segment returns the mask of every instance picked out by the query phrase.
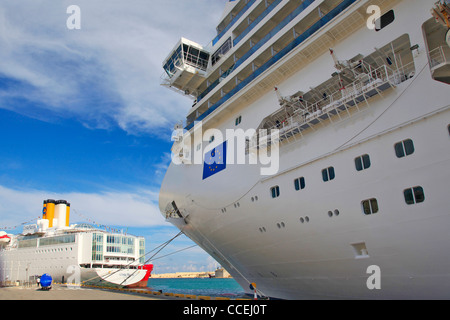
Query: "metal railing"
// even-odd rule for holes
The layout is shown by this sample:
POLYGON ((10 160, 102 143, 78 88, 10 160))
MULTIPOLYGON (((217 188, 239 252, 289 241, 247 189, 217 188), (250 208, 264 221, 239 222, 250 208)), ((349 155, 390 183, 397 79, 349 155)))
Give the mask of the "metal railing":
MULTIPOLYGON (((366 101, 370 98, 388 89, 405 80, 406 78, 399 70, 395 71, 386 65, 376 68, 367 73, 359 75, 358 80, 344 87, 323 99, 313 102, 304 101, 299 97, 297 102, 290 103, 290 107, 295 108, 293 114, 288 116, 285 111, 284 105, 279 111, 273 114, 270 123, 276 123, 272 125, 263 127, 269 132, 273 130, 279 130, 280 141, 287 139, 314 125, 335 115, 339 116, 340 113, 347 111, 352 107, 356 107, 360 103, 366 101)), ((256 135, 251 142, 251 148, 265 147, 268 143, 256 135)), ((406 70, 410 69, 405 66, 406 70)))
MULTIPOLYGON (((343 0, 343 1, 305 31, 268 60, 251 74, 241 81, 230 91, 201 114, 187 123, 185 129, 190 131, 194 126, 194 122, 203 120, 242 89, 285 56, 305 41, 351 5, 357 1, 355 0, 343 0)), ((315 0, 304 0, 300 6, 287 18, 288 20, 280 22, 278 26, 262 39, 237 61, 234 68, 236 69, 260 48, 260 44, 266 43, 273 35, 272 32, 276 32, 277 33, 310 5, 315 0)))
POLYGON ((432 69, 443 64, 449 63, 450 61, 450 47, 446 46, 442 46, 434 49, 429 52, 429 58, 430 66, 432 69))
POLYGON ((202 59, 199 55, 194 55, 188 52, 180 52, 175 56, 173 58, 173 67, 162 74, 161 79, 163 83, 170 83, 172 77, 176 74, 177 70, 184 70, 184 65, 188 65, 206 72, 208 66, 209 60, 202 59))

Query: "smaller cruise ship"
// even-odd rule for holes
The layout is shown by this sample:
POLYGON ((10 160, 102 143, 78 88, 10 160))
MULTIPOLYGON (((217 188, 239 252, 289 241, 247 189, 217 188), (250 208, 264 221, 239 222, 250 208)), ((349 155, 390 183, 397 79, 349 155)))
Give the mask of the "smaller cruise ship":
POLYGON ((54 200, 50 199, 44 201, 42 219, 38 220, 37 224, 24 226, 22 234, 16 235, 8 234, 4 231, 0 232, 0 284, 26 283, 45 273, 50 274, 55 282, 82 284, 80 283, 120 286, 145 286, 152 270, 154 265, 144 265, 145 247, 145 238, 136 236, 101 230, 88 223, 69 225, 70 211, 70 203, 64 200, 54 200))

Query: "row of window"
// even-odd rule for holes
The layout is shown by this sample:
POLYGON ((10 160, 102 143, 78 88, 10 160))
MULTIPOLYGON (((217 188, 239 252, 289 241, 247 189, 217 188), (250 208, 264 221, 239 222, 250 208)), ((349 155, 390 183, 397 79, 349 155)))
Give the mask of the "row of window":
MULTIPOLYGON (((414 153, 415 149, 413 141, 410 139, 409 139, 396 143, 394 146, 395 153, 398 158, 402 158, 410 155, 414 153)), ((371 167, 371 160, 369 154, 365 154, 354 159, 355 165, 355 169, 359 172, 367 169, 371 167)), ((326 182, 334 180, 336 176, 334 167, 329 167, 322 170, 322 181, 326 182)), ((294 180, 294 187, 296 191, 301 191, 299 190, 305 189, 306 185, 305 178, 301 177, 294 180)), ((275 186, 270 189, 272 198, 276 198, 280 196, 280 186, 275 186)))
POLYGON ((69 234, 71 235, 66 235, 48 238, 44 238, 39 240, 39 246, 53 245, 62 244, 75 243, 75 234, 69 234))
MULTIPOLYGON (((405 201, 408 205, 411 205, 421 203, 425 201, 425 196, 423 188, 420 185, 415 187, 410 188, 403 190, 405 201)), ((366 215, 370 215, 375 214, 379 212, 378 200, 375 198, 365 200, 361 202, 362 211, 366 215)), ((333 211, 328 211, 328 215, 331 219, 334 216, 339 216, 340 212, 337 208, 333 211)), ((308 223, 310 220, 308 216, 304 217, 306 218, 301 217, 300 220, 301 223, 308 223)), ((285 222, 277 223, 278 229, 285 228, 285 222)), ((267 232, 266 227, 262 227, 258 229, 262 233, 267 232)))
MULTIPOLYGON (((425 201, 425 195, 423 187, 419 186, 415 186, 417 187, 408 188, 403 191, 404 197, 406 204, 411 205, 421 203, 425 201)), ((366 215, 376 214, 379 210, 378 201, 375 197, 371 199, 365 200, 361 202, 362 211, 366 215)), ((277 186, 272 188, 272 197, 279 196, 279 187, 277 186)), ((340 213, 339 210, 334 210, 334 212, 330 211, 328 213, 329 217, 335 216, 339 216, 340 213)))
MULTIPOLYGON (((425 201, 425 196, 423 188, 420 186, 410 188, 403 190, 404 197, 406 204, 411 205, 421 203, 425 201)), ((374 214, 378 212, 379 208, 377 199, 373 198, 374 199, 370 199, 362 201, 362 205, 363 213, 367 215, 374 214)))
POLYGON ((132 247, 113 246, 112 246, 107 246, 107 248, 106 252, 115 253, 132 254, 134 254, 134 248, 132 247))
MULTIPOLYGON (((424 191, 422 187, 418 186, 417 187, 409 188, 404 190, 404 196, 406 204, 411 205, 424 202, 425 198, 424 191)), ((363 211, 366 215, 377 213, 379 209, 377 199, 370 199, 362 201, 362 205, 363 211)), ((272 198, 277 198, 280 194, 280 190, 279 186, 271 187, 271 192, 272 198)), ((298 188, 304 188, 304 177, 296 180, 295 181, 296 190, 301 190, 298 188), (303 181, 303 185, 302 186, 301 181, 303 181)), ((338 211, 336 215, 340 214, 338 211)), ((332 212, 330 216, 332 216, 332 212)))
POLYGON ((69 251, 73 251, 73 248, 71 247, 67 247, 63 248, 58 248, 48 249, 44 249, 36 250, 36 253, 45 253, 58 252, 69 251))
MULTIPOLYGON (((423 188, 419 186, 415 187, 409 188, 403 191, 404 197, 406 204, 411 205, 421 203, 425 201, 425 197, 423 188)), ((413 142, 411 139, 407 139, 394 144, 395 155, 399 158, 407 157, 415 152, 415 147, 413 142)), ((377 198, 361 201, 362 212, 367 215, 378 213, 379 209, 377 198)), ((364 154, 354 159, 355 167, 356 171, 362 171, 371 168, 371 160, 369 154, 364 154)), ((322 180, 326 182, 334 180, 336 176, 334 167, 329 167, 322 170, 322 180)), ((306 185, 305 177, 301 177, 294 180, 294 190, 299 191, 305 189, 306 185)), ((270 191, 272 198, 278 198, 280 195, 280 188, 278 185, 270 188, 270 191)), ((450 125, 449 128, 449 134, 450 132, 450 125)))
POLYGON ((107 243, 110 244, 116 244, 129 245, 134 246, 134 239, 133 237, 129 237, 118 235, 108 235, 107 238, 107 243))

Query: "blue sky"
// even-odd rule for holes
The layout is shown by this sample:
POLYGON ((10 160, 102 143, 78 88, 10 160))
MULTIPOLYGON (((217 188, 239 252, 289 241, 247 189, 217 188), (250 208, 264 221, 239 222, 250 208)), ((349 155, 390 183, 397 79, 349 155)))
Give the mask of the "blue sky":
MULTIPOLYGON (((159 85, 163 61, 181 37, 206 45, 214 38, 216 25, 221 16, 226 0, 95 0, 56 1, 52 0, 0 0, 0 228, 14 226, 40 216, 43 199, 66 199, 72 206, 71 222, 83 222, 82 216, 87 216, 96 222, 146 237, 148 251, 169 239, 179 231, 163 220, 158 208, 159 188, 170 160, 170 136, 175 123, 183 119, 192 104, 190 100, 159 85), (70 15, 66 13, 67 7, 74 4, 81 9, 81 30, 69 30, 65 24, 70 15)), ((214 261, 197 247, 155 262, 155 273, 200 270, 213 270, 214 261)), ((183 236, 160 254, 165 254, 193 245, 189 239, 183 236)), ((21 233, 20 228, 6 232, 21 233)))

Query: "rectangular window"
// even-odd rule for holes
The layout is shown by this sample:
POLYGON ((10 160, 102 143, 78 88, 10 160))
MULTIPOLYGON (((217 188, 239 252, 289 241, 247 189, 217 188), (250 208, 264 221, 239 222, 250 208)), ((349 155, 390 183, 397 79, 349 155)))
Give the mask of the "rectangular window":
POLYGON ((396 156, 399 158, 405 157, 410 155, 414 153, 415 151, 415 149, 413 141, 410 139, 408 139, 401 142, 396 143, 394 147, 395 148, 396 156))
POLYGON ((381 30, 391 24, 395 19, 395 15, 394 10, 390 10, 379 18, 379 19, 375 21, 375 29, 377 32, 381 30))
POLYGON ((370 168, 371 165, 370 156, 366 154, 355 159, 355 166, 357 171, 361 171, 370 168))
POLYGON ((294 180, 294 186, 296 191, 297 191, 301 190, 305 188, 305 178, 303 177, 299 178, 294 180))
POLYGON ((75 243, 75 236, 73 233, 72 235, 68 235, 52 237, 39 239, 39 246, 55 245, 60 244, 75 243))
POLYGON ((372 199, 362 201, 362 205, 363 213, 366 215, 374 214, 378 212, 379 210, 377 199, 374 198, 372 199))
POLYGON ((328 167, 330 168, 323 169, 322 172, 322 177, 324 182, 330 181, 334 179, 335 178, 335 174, 334 167, 328 167))
POLYGON ((411 205, 424 202, 425 198, 424 191, 422 187, 418 186, 416 187, 415 187, 404 190, 404 194, 405 202, 409 205, 411 205))
POLYGON ((272 198, 276 198, 280 196, 280 190, 279 186, 275 186, 271 188, 271 192, 272 198))

